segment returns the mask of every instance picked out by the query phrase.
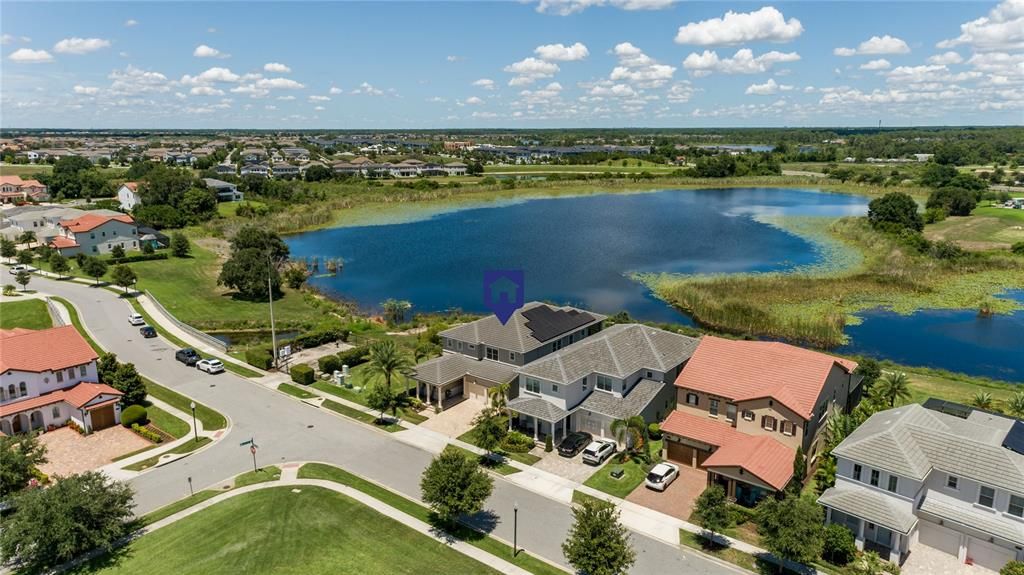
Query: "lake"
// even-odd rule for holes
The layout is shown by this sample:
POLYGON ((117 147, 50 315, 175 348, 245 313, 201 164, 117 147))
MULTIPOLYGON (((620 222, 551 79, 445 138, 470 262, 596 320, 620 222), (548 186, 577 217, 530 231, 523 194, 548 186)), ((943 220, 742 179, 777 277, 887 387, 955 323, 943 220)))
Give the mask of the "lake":
MULTIPOLYGON (((399 223, 325 229, 286 238, 294 257, 341 257, 346 265, 337 276, 311 278, 310 282, 330 295, 355 301, 364 308, 375 309, 387 298, 409 300, 417 311, 440 311, 456 308, 472 312, 485 312, 482 302, 482 275, 487 269, 523 269, 526 299, 566 303, 609 314, 625 310, 638 319, 691 324, 691 319, 654 297, 645 286, 628 278, 631 272, 719 273, 786 270, 821 262, 820 250, 806 240, 760 221, 763 217, 793 215, 837 216, 865 214, 867 202, 863 197, 795 189, 763 188, 728 188, 529 199, 420 212, 399 223)), ((909 317, 870 311, 862 325, 848 328, 856 341, 843 350, 983 375, 1013 379, 1024 379, 1024 354, 1007 354, 980 341, 965 359, 958 337, 972 340, 980 335, 964 317, 927 312, 909 317), (917 329, 941 333, 940 324, 959 336, 931 337, 929 346, 914 344, 917 329)), ((999 316, 984 320, 1000 329, 1012 318, 999 316)))

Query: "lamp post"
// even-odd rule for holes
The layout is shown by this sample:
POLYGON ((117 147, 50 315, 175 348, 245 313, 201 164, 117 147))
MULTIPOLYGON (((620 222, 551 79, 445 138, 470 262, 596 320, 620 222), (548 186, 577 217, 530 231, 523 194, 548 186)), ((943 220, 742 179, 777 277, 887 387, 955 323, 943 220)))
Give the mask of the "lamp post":
POLYGON ((193 420, 194 442, 198 442, 197 426, 196 419, 196 404, 193 400, 191 403, 190 401, 190 406, 192 413, 193 420))
POLYGON ((194 494, 192 482, 192 477, 188 475, 187 480, 189 485, 190 493, 190 497, 195 495, 194 494))
POLYGON ((518 507, 518 503, 514 501, 514 518, 513 551, 513 557, 516 557, 518 552, 517 539, 517 525, 518 507))
POLYGON ((272 350, 273 354, 272 361, 273 368, 278 368, 278 352, 275 327, 274 323, 272 282, 273 266, 272 254, 268 250, 268 296, 270 316, 270 322, 272 341, 272 350))

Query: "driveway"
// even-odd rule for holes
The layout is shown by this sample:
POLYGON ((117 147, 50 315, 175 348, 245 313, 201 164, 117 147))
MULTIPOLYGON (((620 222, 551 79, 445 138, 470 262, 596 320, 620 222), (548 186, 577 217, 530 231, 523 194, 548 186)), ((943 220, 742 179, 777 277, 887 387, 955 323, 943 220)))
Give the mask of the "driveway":
POLYGON ((535 467, 566 478, 582 483, 600 468, 589 465, 583 463, 581 453, 571 458, 566 458, 558 455, 557 450, 547 453, 542 449, 534 449, 535 453, 543 458, 533 465, 535 467))
POLYGON ((482 402, 466 399, 446 409, 440 413, 433 415, 420 426, 443 434, 455 438, 470 430, 473 426, 472 421, 485 406, 482 402))
POLYGON ((689 520, 695 500, 704 490, 707 486, 707 473, 703 470, 680 465, 680 475, 663 493, 647 488, 642 483, 625 498, 629 501, 660 512, 684 520, 689 520))
POLYGON ((997 575, 997 572, 975 565, 968 565, 960 562, 958 558, 922 544, 916 544, 901 567, 901 575, 997 575))
POLYGON ((40 466, 40 470, 48 475, 58 475, 65 476, 95 469, 110 463, 116 457, 142 449, 152 444, 130 430, 118 425, 84 436, 69 427, 62 428, 39 435, 39 442, 46 447, 47 464, 40 466))

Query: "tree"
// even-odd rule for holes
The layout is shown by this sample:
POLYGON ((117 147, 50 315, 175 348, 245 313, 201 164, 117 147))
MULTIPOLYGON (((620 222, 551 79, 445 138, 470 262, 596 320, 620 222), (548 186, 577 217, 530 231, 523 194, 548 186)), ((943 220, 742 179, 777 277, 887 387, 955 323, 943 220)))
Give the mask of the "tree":
POLYGON ((1024 575, 1024 561, 1010 561, 1004 566, 1000 570, 999 575, 1024 575))
POLYGON ((141 253, 148 255, 153 254, 155 251, 152 241, 141 241, 141 253))
POLYGON ((217 197, 210 189, 192 187, 186 191, 178 207, 179 211, 192 223, 200 223, 209 220, 215 216, 217 212, 217 197))
POLYGON ((909 379, 906 373, 902 372, 888 372, 876 386, 879 396, 885 400, 889 407, 895 407, 897 402, 902 403, 908 401, 912 398, 912 394, 909 388, 909 379))
POLYGON ((183 227, 187 222, 187 218, 176 208, 169 205, 158 204, 154 205, 141 205, 136 207, 133 211, 135 219, 157 229, 176 228, 183 227))
POLYGON ((619 521, 619 511, 609 503, 594 498, 586 498, 582 503, 573 507, 574 522, 562 547, 566 560, 579 573, 589 575, 624 575, 636 561, 636 553, 631 544, 629 532, 619 521))
POLYGON ((32 230, 28 230, 21 233, 18 237, 18 243, 25 245, 27 247, 31 244, 37 241, 36 233, 32 230))
POLYGON ((853 533, 843 525, 832 523, 825 527, 823 535, 823 558, 836 565, 843 566, 847 564, 852 560, 856 553, 855 539, 853 533))
POLYGON ((450 524, 461 515, 479 512, 493 489, 493 480, 479 465, 475 458, 471 459, 458 450, 446 449, 434 458, 423 474, 421 480, 422 500, 427 503, 442 522, 450 524))
POLYGON ((911 196, 902 192, 892 192, 869 202, 868 219, 872 226, 878 229, 886 229, 897 230, 906 228, 916 231, 921 231, 924 225, 922 216, 918 213, 918 206, 911 196))
POLYGON ((826 490, 835 485, 836 477, 836 460, 833 455, 829 454, 820 458, 818 465, 814 475, 815 483, 815 491, 820 496, 826 490))
POLYGON ((631 453, 635 455, 644 455, 646 459, 650 459, 648 430, 648 426, 642 416, 634 416, 624 419, 618 419, 613 421, 610 427, 610 431, 619 443, 626 445, 626 449, 631 453))
POLYGON ((10 261, 10 259, 16 257, 17 253, 16 243, 8 238, 0 238, 0 256, 10 261))
POLYGON ((375 383, 369 387, 366 397, 367 406, 375 410, 380 412, 379 421, 384 421, 384 413, 390 410, 394 416, 401 405, 401 396, 382 383, 375 383))
POLYGON ((170 248, 173 256, 180 258, 184 258, 188 256, 190 252, 190 243, 184 233, 179 231, 173 233, 170 242, 170 248))
POLYGON ((97 367, 98 374, 100 381, 107 381, 114 378, 119 364, 116 354, 112 353, 103 353, 98 360, 97 367))
POLYGON ((925 206, 930 209, 944 209, 948 215, 957 216, 968 216, 975 209, 977 202, 974 192, 958 187, 944 187, 931 192, 925 206))
POLYGON ((506 421, 502 413, 498 410, 492 407, 487 407, 476 416, 472 422, 474 426, 476 440, 475 443, 479 447, 493 453, 501 444, 507 433, 506 421))
POLYGON ((31 489, 18 494, 12 504, 18 511, 6 519, 4 528, 0 533, 0 552, 6 559, 20 561, 28 572, 41 572, 64 563, 88 551, 99 548, 108 550, 122 537, 128 533, 133 516, 132 489, 127 485, 110 479, 101 472, 88 472, 81 474, 58 478, 55 484, 45 489, 31 489))
POLYGON ((386 386, 390 391, 393 378, 407 374, 412 369, 412 364, 408 357, 401 352, 393 340, 388 339, 375 342, 370 345, 368 357, 367 371, 370 376, 383 377, 386 386))
POLYGON ((19 264, 25 265, 29 265, 33 263, 35 258, 31 250, 26 249, 19 252, 16 259, 19 264))
POLYGON ((1007 407, 1009 414, 1018 419, 1024 419, 1024 392, 1018 392, 1007 401, 1007 407))
POLYGON ((781 500, 771 497, 766 498, 757 506, 756 513, 757 525, 763 546, 780 558, 803 563, 809 563, 821 556, 823 541, 823 509, 812 499, 794 495, 790 495, 781 500))
POLYGON ((107 273, 107 264, 103 261, 95 257, 88 257, 80 268, 87 276, 94 278, 97 284, 99 283, 99 279, 107 273))
POLYGON ((304 284, 309 275, 305 266, 297 264, 293 264, 285 267, 282 275, 283 279, 290 289, 298 290, 304 284))
POLYGON ((854 373, 862 376, 861 385, 865 391, 870 389, 882 374, 881 367, 877 360, 869 357, 860 357, 858 360, 858 366, 854 373))
POLYGON ((257 249, 264 252, 269 252, 271 258, 277 262, 286 260, 289 255, 289 248, 279 236, 278 234, 262 227, 251 224, 241 227, 231 241, 232 250, 236 252, 246 249, 257 249))
POLYGON ((971 405, 979 409, 986 410, 992 410, 993 402, 992 393, 982 391, 975 394, 972 399, 971 405))
POLYGON ((18 272, 15 276, 15 282, 22 286, 22 291, 25 291, 26 286, 28 285, 31 279, 31 273, 25 270, 23 270, 18 272))
POLYGON ((268 287, 271 297, 277 298, 281 296, 281 278, 276 266, 272 265, 265 252, 261 250, 252 248, 247 248, 236 252, 225 262, 218 278, 218 283, 237 290, 239 298, 250 301, 262 301, 268 297, 268 287), (268 275, 270 279, 270 285, 268 286, 268 275))
POLYGON ((137 276, 133 269, 127 265, 123 264, 119 264, 114 267, 111 274, 111 278, 114 284, 123 287, 126 295, 128 292, 128 288, 137 282, 137 276))
POLYGON ((34 476, 34 470, 46 462, 46 448, 38 442, 37 433, 14 436, 0 436, 0 459, 2 463, 0 467, 0 500, 7 500, 10 495, 26 487, 34 476))
POLYGON ((802 485, 807 473, 807 463, 804 451, 802 446, 799 446, 796 451, 793 463, 793 479, 796 485, 802 485))
POLYGON ((381 303, 386 320, 391 324, 398 324, 402 323, 408 310, 412 307, 410 302, 402 300, 389 299, 381 303))
POLYGON ((68 259, 64 256, 55 252, 49 257, 49 263, 52 271, 60 277, 69 272, 71 268, 68 259))
POLYGON ((176 168, 172 168, 162 165, 154 165, 147 174, 144 181, 139 190, 143 205, 153 206, 158 205, 168 205, 179 209, 186 192, 192 187, 192 177, 189 171, 176 168))
POLYGON ((122 402, 125 405, 142 405, 145 403, 147 392, 146 384, 132 363, 119 363, 113 373, 103 381, 123 393, 122 402))
POLYGON ((512 422, 512 413, 508 408, 509 394, 511 390, 511 382, 507 382, 491 388, 488 392, 491 407, 499 413, 504 415, 508 423, 508 429, 511 430, 512 422))
POLYGON ((721 533, 730 526, 731 522, 726 494, 720 485, 715 484, 706 488, 696 500, 694 506, 694 511, 699 518, 698 524, 713 535, 717 533, 721 533))
POLYGON ((124 248, 119 245, 115 245, 111 250, 111 258, 124 258, 126 254, 124 248))
POLYGON ((328 167, 321 165, 313 165, 306 169, 304 176, 305 181, 310 182, 326 181, 333 177, 333 171, 328 167))

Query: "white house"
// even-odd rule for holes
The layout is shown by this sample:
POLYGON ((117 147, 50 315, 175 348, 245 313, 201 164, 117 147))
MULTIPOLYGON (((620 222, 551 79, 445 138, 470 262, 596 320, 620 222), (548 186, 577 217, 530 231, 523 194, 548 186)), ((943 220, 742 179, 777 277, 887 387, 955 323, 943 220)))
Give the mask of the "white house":
POLYGON ((70 220, 59 222, 59 235, 50 240, 49 245, 63 255, 72 256, 81 253, 93 255, 111 252, 116 245, 125 250, 140 250, 138 229, 135 220, 127 214, 107 215, 95 213, 88 213, 80 217, 70 220))
POLYGON ((243 176, 253 175, 265 177, 269 177, 270 171, 269 167, 263 164, 248 164, 241 167, 240 171, 240 175, 243 176))
POLYGON ((141 204, 141 197, 138 191, 138 182, 126 182, 118 189, 117 196, 120 208, 127 211, 131 211, 137 206, 141 204))
POLYGON ((87 433, 113 426, 120 422, 120 400, 123 394, 114 388, 98 382, 97 354, 72 325, 42 330, 29 330, 20 328, 0 331, 0 432, 9 435, 38 430, 50 430, 73 422, 87 433))
POLYGON ((244 198, 243 192, 238 191, 237 186, 229 182, 211 178, 204 178, 204 182, 210 191, 214 192, 219 202, 227 202, 242 201, 244 198))
POLYGON ((452 162, 444 165, 445 170, 449 176, 462 176, 466 175, 467 171, 467 165, 463 163, 459 162, 452 162))

